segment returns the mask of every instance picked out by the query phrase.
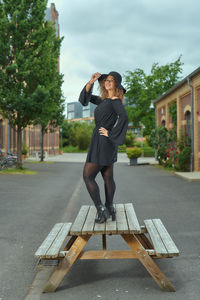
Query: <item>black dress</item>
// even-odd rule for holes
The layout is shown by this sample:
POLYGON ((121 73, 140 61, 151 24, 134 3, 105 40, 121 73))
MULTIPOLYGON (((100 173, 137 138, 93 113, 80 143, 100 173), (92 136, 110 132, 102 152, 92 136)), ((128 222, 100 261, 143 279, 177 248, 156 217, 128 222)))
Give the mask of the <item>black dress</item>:
POLYGON ((87 157, 86 162, 91 162, 103 166, 108 166, 112 164, 117 161, 117 155, 118 145, 122 145, 124 142, 128 125, 128 117, 125 109, 122 102, 119 98, 115 99, 107 98, 103 100, 98 96, 92 95, 93 85, 88 93, 86 91, 86 85, 81 92, 79 98, 80 103, 84 106, 87 106, 90 101, 97 106, 94 112, 95 125, 96 125, 93 131, 92 137, 87 157), (108 130, 108 137, 99 134, 99 127, 103 127, 108 130))

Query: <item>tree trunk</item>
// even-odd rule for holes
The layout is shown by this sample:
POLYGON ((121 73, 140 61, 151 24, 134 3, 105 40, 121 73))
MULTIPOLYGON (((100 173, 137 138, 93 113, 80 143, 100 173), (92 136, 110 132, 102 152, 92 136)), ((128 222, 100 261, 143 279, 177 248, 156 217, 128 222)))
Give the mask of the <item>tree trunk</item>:
POLYGON ((22 130, 18 125, 17 130, 17 167, 20 168, 22 167, 22 130))
POLYGON ((43 128, 41 126, 41 157, 40 161, 43 162, 44 160, 44 134, 45 132, 43 128))

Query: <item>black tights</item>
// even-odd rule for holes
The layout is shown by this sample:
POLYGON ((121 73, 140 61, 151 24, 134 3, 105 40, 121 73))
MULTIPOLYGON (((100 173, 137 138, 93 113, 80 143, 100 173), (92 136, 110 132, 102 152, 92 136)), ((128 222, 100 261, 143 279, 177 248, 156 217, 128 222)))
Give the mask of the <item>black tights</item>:
POLYGON ((115 183, 113 177, 113 165, 107 166, 102 166, 92 163, 87 162, 84 167, 83 173, 83 177, 88 191, 96 207, 101 204, 102 204, 100 196, 99 188, 95 180, 97 174, 101 171, 102 176, 104 180, 105 193, 106 203, 108 205, 113 203, 113 199, 115 191, 115 183))

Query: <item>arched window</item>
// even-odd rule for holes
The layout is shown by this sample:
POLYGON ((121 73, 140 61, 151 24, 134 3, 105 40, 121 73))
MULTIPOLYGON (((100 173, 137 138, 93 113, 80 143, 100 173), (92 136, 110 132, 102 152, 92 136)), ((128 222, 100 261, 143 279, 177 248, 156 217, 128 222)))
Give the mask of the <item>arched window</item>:
POLYGON ((186 131, 189 136, 191 135, 191 112, 190 111, 186 111, 185 115, 186 123, 186 131))
POLYGON ((162 119, 161 126, 165 127, 166 123, 166 122, 167 121, 163 120, 162 119))

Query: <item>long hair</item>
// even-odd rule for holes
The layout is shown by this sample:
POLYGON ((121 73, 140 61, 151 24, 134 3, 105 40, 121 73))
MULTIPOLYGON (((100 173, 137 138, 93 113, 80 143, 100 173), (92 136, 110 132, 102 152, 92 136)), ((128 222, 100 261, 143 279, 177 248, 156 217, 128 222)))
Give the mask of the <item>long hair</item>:
MULTIPOLYGON (((103 79, 102 81, 100 81, 99 85, 100 95, 102 100, 103 100, 108 97, 108 92, 105 88, 105 83, 103 79)), ((116 87, 116 81, 115 83, 115 87, 114 96, 115 96, 121 99, 122 102, 124 102, 124 94, 123 90, 116 87)))

